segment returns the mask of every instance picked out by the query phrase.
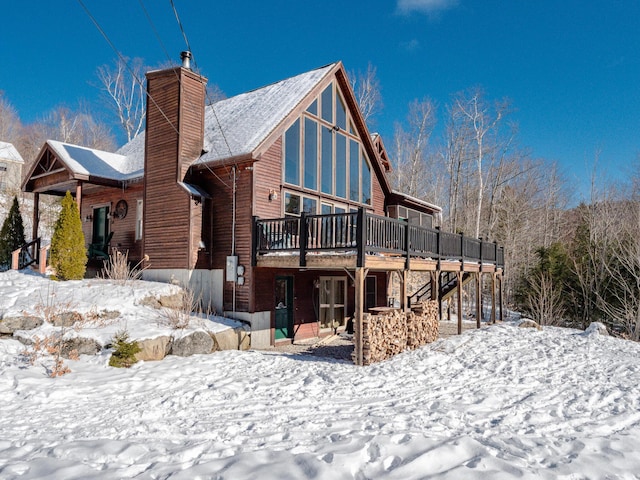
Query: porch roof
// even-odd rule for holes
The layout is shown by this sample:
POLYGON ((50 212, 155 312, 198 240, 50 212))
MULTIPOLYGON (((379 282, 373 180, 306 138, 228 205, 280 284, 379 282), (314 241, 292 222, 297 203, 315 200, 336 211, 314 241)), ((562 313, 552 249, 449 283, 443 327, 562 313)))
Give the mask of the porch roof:
POLYGON ((142 177, 143 173, 142 164, 138 164, 136 158, 114 153, 84 147, 54 140, 47 140, 42 148, 36 161, 23 182, 23 190, 42 193, 61 194, 79 182, 86 182, 98 185, 111 186, 121 186, 126 182, 142 177))

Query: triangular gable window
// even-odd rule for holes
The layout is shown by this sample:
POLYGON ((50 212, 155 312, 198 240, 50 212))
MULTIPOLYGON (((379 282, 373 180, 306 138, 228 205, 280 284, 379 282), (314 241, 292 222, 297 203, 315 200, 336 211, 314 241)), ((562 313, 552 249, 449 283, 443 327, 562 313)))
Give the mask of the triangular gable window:
POLYGON ((295 120, 283 136, 284 182, 289 185, 344 199, 348 201, 363 204, 371 204, 371 168, 363 148, 361 140, 351 118, 345 102, 336 84, 332 82, 311 103, 299 118, 295 120))

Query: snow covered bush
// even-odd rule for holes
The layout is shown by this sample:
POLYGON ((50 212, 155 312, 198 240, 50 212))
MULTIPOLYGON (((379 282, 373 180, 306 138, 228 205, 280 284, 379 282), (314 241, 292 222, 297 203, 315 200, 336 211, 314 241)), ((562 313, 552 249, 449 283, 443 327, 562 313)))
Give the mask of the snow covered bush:
POLYGON ((82 225, 78 208, 69 191, 68 190, 61 203, 61 210, 57 221, 55 227, 50 249, 51 266, 55 269, 57 278, 64 280, 73 280, 82 279, 86 270, 87 256, 85 245, 85 239, 82 229, 82 225))

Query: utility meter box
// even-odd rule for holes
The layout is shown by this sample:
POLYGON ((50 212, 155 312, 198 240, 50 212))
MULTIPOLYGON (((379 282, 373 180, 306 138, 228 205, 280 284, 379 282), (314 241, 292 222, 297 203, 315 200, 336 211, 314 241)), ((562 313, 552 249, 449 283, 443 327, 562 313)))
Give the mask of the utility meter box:
POLYGON ((226 281, 231 281, 236 282, 237 278, 238 256, 226 256, 226 281))

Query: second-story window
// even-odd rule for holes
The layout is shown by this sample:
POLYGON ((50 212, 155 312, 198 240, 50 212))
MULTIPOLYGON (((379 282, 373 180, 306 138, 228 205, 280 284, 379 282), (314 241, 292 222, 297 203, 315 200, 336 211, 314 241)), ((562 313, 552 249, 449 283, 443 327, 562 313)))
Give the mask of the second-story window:
POLYGON ((335 83, 330 83, 318 98, 314 99, 303 113, 286 131, 283 138, 283 150, 284 166, 283 171, 284 183, 307 190, 361 204, 371 204, 371 168, 342 96, 335 83))

